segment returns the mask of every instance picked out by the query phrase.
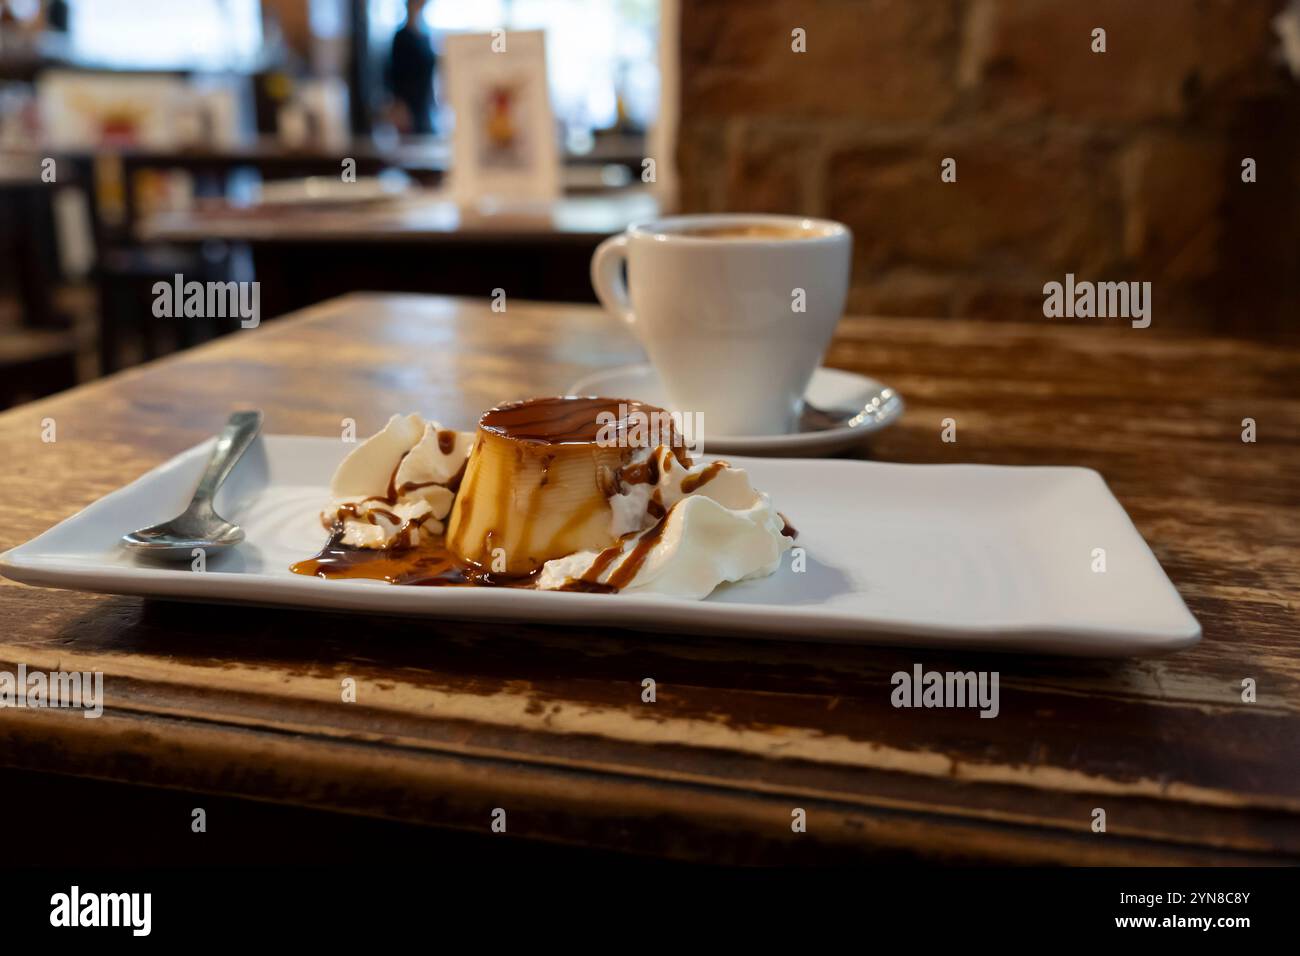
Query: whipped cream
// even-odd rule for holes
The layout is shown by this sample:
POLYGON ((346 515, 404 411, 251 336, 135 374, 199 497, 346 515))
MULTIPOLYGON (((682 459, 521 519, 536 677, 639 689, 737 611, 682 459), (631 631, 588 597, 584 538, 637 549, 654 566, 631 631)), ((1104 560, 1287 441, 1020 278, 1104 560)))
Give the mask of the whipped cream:
POLYGON ((583 551, 546 562, 537 583, 540 589, 575 589, 575 584, 603 586, 624 592, 661 594, 702 600, 720 584, 770 575, 779 567, 782 554, 792 546, 785 522, 764 493, 754 490, 745 471, 720 460, 686 467, 677 460, 669 448, 662 446, 619 470, 610 501, 613 531, 619 542, 603 551, 583 551))
POLYGON ((323 524, 332 531, 342 530, 341 542, 347 546, 372 549, 419 545, 421 533, 442 534, 475 435, 442 428, 436 421, 425 421, 419 414, 394 415, 383 429, 353 449, 338 467, 331 482, 331 503, 321 514, 323 524))

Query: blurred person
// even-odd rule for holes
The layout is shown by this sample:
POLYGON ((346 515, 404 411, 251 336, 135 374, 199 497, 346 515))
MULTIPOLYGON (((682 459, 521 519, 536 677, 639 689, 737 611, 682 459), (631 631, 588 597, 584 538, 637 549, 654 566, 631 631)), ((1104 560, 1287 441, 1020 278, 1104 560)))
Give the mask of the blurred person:
POLYGON ((422 16, 427 0, 407 0, 407 12, 405 21, 394 36, 388 74, 389 86, 395 99, 396 112, 395 123, 400 131, 418 134, 431 134, 433 130, 432 112, 434 104, 433 83, 436 65, 436 58, 431 39, 423 27, 422 16))
POLYGON ((46 8, 45 17, 46 28, 50 31, 64 34, 68 33, 70 10, 66 0, 50 0, 46 8))

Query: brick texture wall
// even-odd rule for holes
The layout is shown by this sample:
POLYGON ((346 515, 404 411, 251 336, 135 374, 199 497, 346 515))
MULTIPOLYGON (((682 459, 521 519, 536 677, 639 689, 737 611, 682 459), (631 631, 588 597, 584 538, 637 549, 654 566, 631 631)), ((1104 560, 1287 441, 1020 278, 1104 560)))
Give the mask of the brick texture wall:
POLYGON ((679 162, 683 211, 766 211, 832 217, 850 225, 855 235, 854 283, 848 308, 859 313, 988 317, 1042 321, 1043 284, 1074 272, 1077 279, 1151 281, 1154 324, 1246 331, 1296 329, 1300 299, 1300 85, 1281 62, 1272 22, 1281 0, 682 0, 679 162), (1257 182, 1242 183, 1241 162, 1246 156, 1257 160, 1257 182), (941 162, 956 159, 957 182, 941 182, 941 162), (1092 30, 1105 28, 1107 52, 1092 52, 1092 30), (793 29, 806 30, 806 53, 792 51, 793 29))

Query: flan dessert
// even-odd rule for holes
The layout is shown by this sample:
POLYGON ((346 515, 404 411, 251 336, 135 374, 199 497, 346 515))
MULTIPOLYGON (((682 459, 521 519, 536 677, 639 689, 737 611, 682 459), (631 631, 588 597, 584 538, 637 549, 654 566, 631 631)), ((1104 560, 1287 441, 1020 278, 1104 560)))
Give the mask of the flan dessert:
POLYGON ((754 490, 745 471, 721 460, 694 463, 673 417, 655 406, 624 399, 558 396, 500 405, 483 414, 474 433, 449 430, 416 415, 398 416, 344 459, 331 484, 332 499, 320 515, 331 536, 321 553, 292 567, 295 572, 330 578, 374 578, 397 584, 510 586, 562 591, 649 593, 701 600, 722 584, 775 573, 796 534, 764 493, 754 490))
POLYGON ((640 421, 669 421, 668 445, 681 462, 690 463, 666 412, 642 403, 618 399, 563 397, 513 403, 492 408, 482 416, 461 487, 452 508, 446 538, 447 549, 470 571, 514 578, 538 575, 546 562, 577 552, 608 547, 627 530, 639 530, 639 515, 635 527, 619 522, 612 503, 626 477, 624 466, 651 453, 650 429, 630 427, 640 421))

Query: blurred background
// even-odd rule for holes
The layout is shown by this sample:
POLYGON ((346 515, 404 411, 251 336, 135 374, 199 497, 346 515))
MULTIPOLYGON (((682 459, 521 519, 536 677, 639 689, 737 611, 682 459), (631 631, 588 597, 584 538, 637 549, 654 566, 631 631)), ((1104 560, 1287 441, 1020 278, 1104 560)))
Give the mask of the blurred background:
POLYGON ((1248 336, 1294 333, 1300 282, 1300 5, 1286 0, 1095 0, 490 0, 0 0, 0 408, 232 332, 239 316, 155 316, 157 281, 260 282, 263 321, 343 292, 364 289, 593 302, 586 262, 599 241, 635 220, 673 211, 769 211, 838 218, 855 231, 852 312, 897 316, 958 316, 1045 322, 1042 285, 1065 278, 1153 283, 1154 335, 1193 329, 1248 336), (475 56, 496 42, 515 44, 499 62, 475 56), (940 181, 944 159, 955 159, 956 183, 940 181))

